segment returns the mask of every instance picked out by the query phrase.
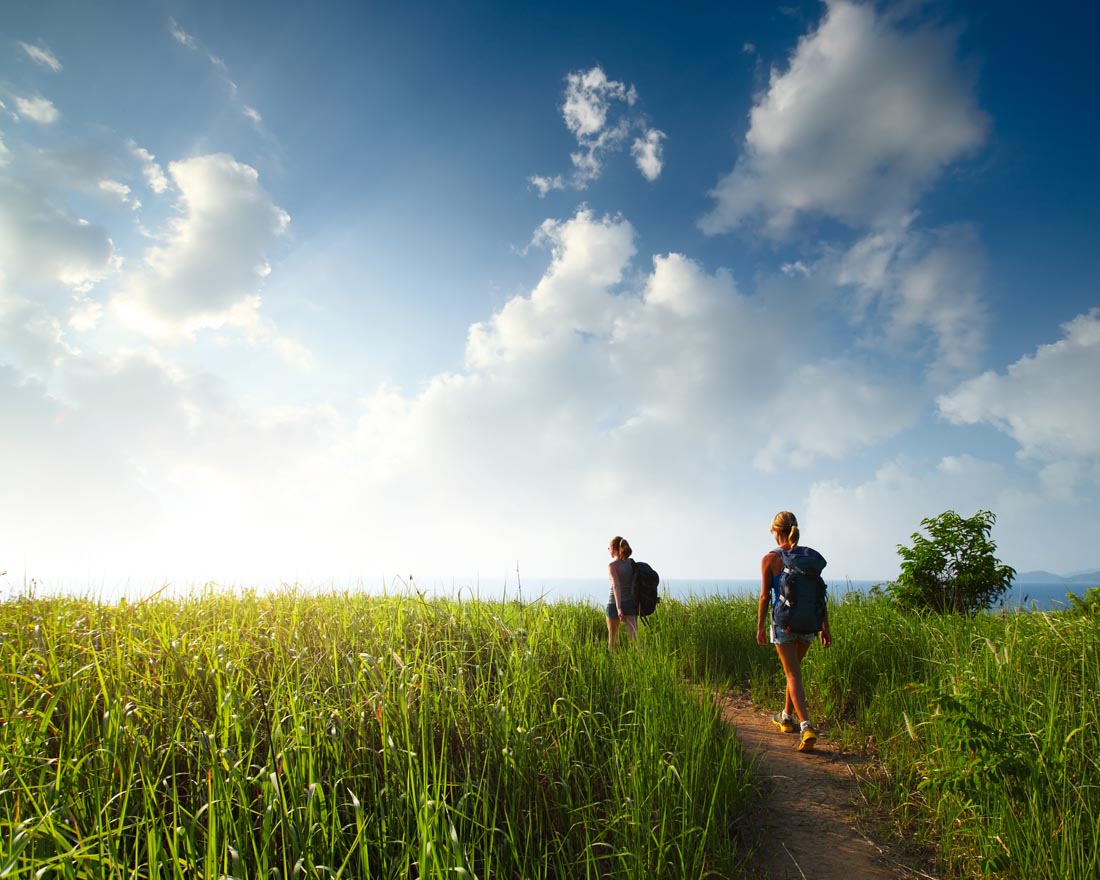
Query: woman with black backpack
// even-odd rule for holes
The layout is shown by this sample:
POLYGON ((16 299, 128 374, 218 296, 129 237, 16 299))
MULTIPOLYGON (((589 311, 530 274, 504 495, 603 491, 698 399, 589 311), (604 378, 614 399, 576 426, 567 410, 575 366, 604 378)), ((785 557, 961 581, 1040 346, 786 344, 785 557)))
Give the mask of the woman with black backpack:
MULTIPOLYGON (((819 575, 826 561, 814 550, 798 546, 800 535, 796 517, 790 511, 782 511, 773 518, 771 532, 778 546, 763 557, 761 564, 761 590, 758 608, 757 642, 762 646, 766 644, 765 618, 771 608, 770 640, 776 647, 786 678, 786 691, 783 711, 772 716, 773 723, 786 734, 796 731, 796 719, 799 724, 799 741, 796 747, 799 751, 812 751, 818 735, 809 720, 801 672, 802 662, 819 629, 823 648, 828 648, 832 642, 824 593, 824 582, 819 575), (794 626, 776 626, 776 612, 790 605, 786 581, 792 577, 792 571, 805 580, 804 588, 798 593, 809 597, 821 593, 815 622, 794 626), (804 573, 792 560, 806 560, 804 573)), ((814 601, 808 598, 804 602, 814 601)))
POLYGON ((630 641, 636 641, 639 609, 634 590, 634 567, 630 559, 632 549, 626 539, 616 535, 609 544, 609 550, 613 560, 608 565, 610 584, 610 590, 606 612, 609 644, 610 650, 615 651, 617 647, 620 624, 625 623, 630 641))

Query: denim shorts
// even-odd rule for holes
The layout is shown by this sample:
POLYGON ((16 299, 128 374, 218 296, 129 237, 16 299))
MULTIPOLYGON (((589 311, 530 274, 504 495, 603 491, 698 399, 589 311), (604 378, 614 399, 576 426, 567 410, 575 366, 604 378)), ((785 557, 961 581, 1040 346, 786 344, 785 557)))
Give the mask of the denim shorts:
POLYGON ((774 644, 781 644, 797 642, 803 642, 812 643, 818 635, 811 633, 777 632, 773 622, 770 627, 771 642, 774 644))
MULTIPOLYGON (((622 602, 622 610, 624 616, 638 616, 638 606, 636 601, 632 599, 622 602)), ((617 620, 619 617, 618 610, 615 604, 612 602, 606 606, 606 616, 610 619, 617 620)))

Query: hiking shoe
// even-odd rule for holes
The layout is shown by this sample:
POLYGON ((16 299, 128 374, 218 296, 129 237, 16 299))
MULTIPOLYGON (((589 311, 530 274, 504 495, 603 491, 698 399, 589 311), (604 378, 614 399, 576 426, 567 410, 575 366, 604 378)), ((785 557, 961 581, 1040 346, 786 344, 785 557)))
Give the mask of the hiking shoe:
POLYGON ((816 742, 817 736, 816 732, 812 726, 808 726, 801 731, 800 741, 797 746, 797 750, 801 752, 806 752, 813 751, 816 742))
POLYGON ((779 713, 775 713, 771 719, 774 725, 778 727, 783 733, 791 733, 795 731, 795 722, 791 719, 785 718, 779 713))

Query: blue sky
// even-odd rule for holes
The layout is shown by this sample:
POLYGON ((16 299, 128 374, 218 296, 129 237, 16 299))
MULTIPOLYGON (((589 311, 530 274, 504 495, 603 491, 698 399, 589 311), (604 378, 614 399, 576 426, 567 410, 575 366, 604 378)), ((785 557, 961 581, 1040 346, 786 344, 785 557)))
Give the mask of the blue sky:
POLYGON ((1049 14, 1008 3, 595 4, 148 3, 128 6, 13 1, 0 10, 0 412, 0 572, 59 585, 375 580, 403 573, 493 584, 520 567, 534 577, 599 576, 609 536, 622 533, 669 578, 752 577, 776 510, 793 509, 836 578, 886 579, 897 573, 896 546, 940 511, 994 510, 1000 557, 1021 571, 1100 569, 1100 553, 1079 539, 1100 529, 1100 343, 1095 22, 1085 7, 1049 14))

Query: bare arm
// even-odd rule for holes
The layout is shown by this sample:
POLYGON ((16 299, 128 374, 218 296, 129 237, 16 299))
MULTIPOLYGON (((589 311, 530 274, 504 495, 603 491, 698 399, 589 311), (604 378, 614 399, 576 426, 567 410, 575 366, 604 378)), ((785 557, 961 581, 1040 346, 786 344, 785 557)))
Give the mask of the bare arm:
POLYGON ((777 562, 781 566, 781 561, 776 553, 768 553, 763 558, 761 564, 761 588, 758 606, 758 621, 756 638, 759 645, 765 645, 767 640, 766 631, 766 617, 771 604, 771 585, 777 562))

